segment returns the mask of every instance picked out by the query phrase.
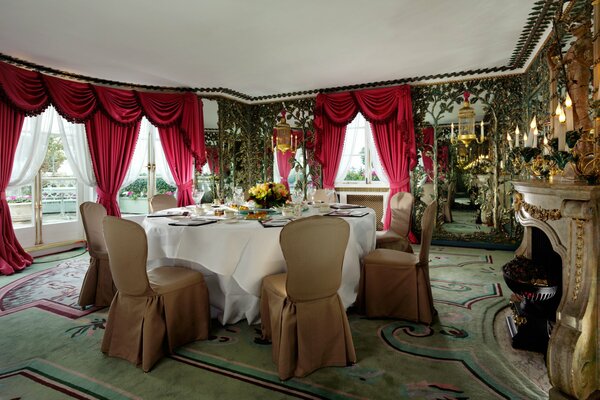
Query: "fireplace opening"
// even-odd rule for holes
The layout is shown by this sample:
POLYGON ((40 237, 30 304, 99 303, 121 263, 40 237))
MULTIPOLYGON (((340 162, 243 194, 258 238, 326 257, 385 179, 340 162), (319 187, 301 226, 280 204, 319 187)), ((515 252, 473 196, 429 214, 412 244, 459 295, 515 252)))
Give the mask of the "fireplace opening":
POLYGON ((531 259, 518 256, 503 266, 503 273, 505 281, 513 293, 510 300, 512 315, 507 316, 507 323, 512 342, 513 348, 546 353, 550 336, 555 322, 556 313, 562 294, 562 260, 559 254, 554 251, 548 237, 539 228, 531 227, 531 259))

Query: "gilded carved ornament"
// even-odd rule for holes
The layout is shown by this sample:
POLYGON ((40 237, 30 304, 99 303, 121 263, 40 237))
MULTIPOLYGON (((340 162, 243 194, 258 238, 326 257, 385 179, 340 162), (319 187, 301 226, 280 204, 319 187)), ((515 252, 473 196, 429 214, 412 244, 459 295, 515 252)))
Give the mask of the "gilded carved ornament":
POLYGON ((518 212, 522 209, 528 213, 532 218, 542 221, 553 220, 558 220, 562 217, 560 209, 553 209, 549 210, 530 204, 523 200, 523 195, 517 192, 514 197, 513 206, 514 211, 518 212))

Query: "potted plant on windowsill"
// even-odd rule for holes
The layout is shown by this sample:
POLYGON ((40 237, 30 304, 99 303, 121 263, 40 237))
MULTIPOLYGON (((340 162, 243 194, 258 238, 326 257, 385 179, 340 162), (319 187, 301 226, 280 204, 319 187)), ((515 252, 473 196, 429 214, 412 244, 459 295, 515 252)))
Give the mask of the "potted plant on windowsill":
POLYGON ((20 222, 31 221, 33 213, 32 202, 31 195, 19 195, 17 196, 7 196, 7 201, 9 205, 11 216, 12 222, 20 222))

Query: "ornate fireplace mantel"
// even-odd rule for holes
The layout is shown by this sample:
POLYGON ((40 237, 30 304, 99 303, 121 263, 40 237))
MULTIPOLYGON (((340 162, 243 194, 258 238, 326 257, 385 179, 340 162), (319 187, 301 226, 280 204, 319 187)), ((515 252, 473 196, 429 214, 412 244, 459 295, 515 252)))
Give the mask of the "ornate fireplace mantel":
POLYGON ((552 331, 547 354, 547 363, 551 385, 550 399, 586 399, 594 395, 600 395, 600 350, 598 332, 600 326, 598 317, 600 293, 598 289, 600 246, 600 187, 574 183, 554 183, 539 181, 513 181, 516 192, 513 202, 516 218, 525 228, 523 241, 516 254, 531 258, 531 235, 533 227, 540 229, 548 236, 554 251, 562 257, 562 296, 557 312, 555 325, 552 331))

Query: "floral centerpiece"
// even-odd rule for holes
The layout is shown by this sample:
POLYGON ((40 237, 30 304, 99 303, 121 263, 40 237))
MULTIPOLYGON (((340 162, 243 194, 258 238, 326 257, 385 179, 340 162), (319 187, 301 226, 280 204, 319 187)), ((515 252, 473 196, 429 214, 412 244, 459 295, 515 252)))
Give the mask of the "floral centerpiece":
POLYGON ((263 208, 269 208, 283 205, 290 200, 290 194, 285 185, 279 183, 269 182, 258 184, 257 185, 249 189, 249 200, 252 200, 263 208))

